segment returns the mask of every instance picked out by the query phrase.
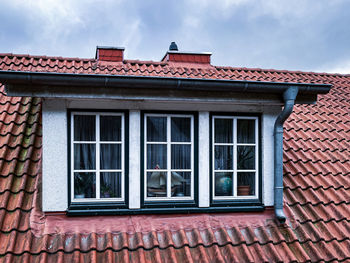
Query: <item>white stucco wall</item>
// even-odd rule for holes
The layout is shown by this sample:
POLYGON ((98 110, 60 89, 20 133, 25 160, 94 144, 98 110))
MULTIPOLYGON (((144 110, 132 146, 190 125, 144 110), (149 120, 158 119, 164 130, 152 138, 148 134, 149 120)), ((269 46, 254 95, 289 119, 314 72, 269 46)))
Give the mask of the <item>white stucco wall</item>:
POLYGON ((48 101, 44 100, 42 114, 43 136, 42 140, 43 144, 43 175, 42 182, 43 190, 42 188, 43 211, 63 211, 67 209, 68 199, 68 186, 67 175, 68 171, 67 163, 68 159, 67 154, 67 115, 65 101, 61 100, 52 100, 48 101))
POLYGON ((199 203, 199 207, 208 207, 210 202, 209 181, 210 172, 209 167, 209 112, 217 111, 228 112, 258 112, 263 113, 261 118, 262 138, 261 144, 262 148, 263 203, 267 206, 273 205, 273 128, 274 122, 281 109, 278 103, 271 105, 258 104, 254 105, 245 105, 243 101, 240 105, 229 102, 193 102, 135 101, 128 101, 108 100, 104 101, 86 100, 80 100, 48 99, 43 102, 43 211, 63 211, 67 209, 68 205, 67 159, 68 161, 67 144, 68 140, 67 133, 67 109, 117 109, 129 109, 129 150, 130 154, 129 165, 129 206, 133 209, 138 209, 140 205, 140 110, 190 110, 199 112, 198 126, 199 132, 199 203))
POLYGON ((198 193, 199 198, 198 202, 200 207, 210 207, 210 185, 209 160, 210 156, 209 145, 210 140, 209 136, 209 129, 210 117, 209 112, 199 112, 198 121, 198 148, 199 146, 198 157, 199 162, 198 165, 198 193))
POLYGON ((140 208, 141 204, 140 199, 141 195, 140 168, 141 159, 140 158, 141 145, 140 141, 141 127, 141 115, 139 110, 131 110, 129 113, 129 173, 129 209, 136 209, 140 208))
POLYGON ((273 206, 274 202, 274 196, 273 192, 274 182, 274 137, 273 132, 275 120, 280 112, 280 108, 275 109, 271 108, 266 110, 263 115, 261 121, 262 135, 263 139, 261 144, 262 150, 262 154, 261 159, 263 175, 263 183, 262 187, 263 195, 263 201, 265 206, 273 206))

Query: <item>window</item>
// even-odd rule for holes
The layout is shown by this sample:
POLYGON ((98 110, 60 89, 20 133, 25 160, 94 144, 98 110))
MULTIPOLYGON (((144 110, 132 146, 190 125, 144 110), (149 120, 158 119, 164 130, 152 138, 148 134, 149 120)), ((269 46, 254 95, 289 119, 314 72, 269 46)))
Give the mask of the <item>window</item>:
POLYGON ((73 213, 141 213, 145 211, 163 211, 157 208, 164 208, 176 211, 200 211, 204 209, 230 211, 236 206, 237 210, 241 209, 242 204, 253 209, 261 208, 261 180, 259 172, 259 117, 224 115, 220 113, 206 114, 171 112, 141 112, 133 113, 131 127, 136 127, 129 131, 129 114, 125 112, 95 112, 74 110, 70 112, 70 197, 69 211, 73 213), (136 161, 131 166, 139 168, 128 170, 129 158, 136 161), (198 169, 210 164, 206 169, 198 169), (200 140, 204 145, 197 145, 200 140), (129 135, 133 139, 129 142, 129 135))
POLYGON ((71 112, 71 200, 74 202, 118 202, 125 200, 125 175, 124 160, 125 156, 124 121, 124 113, 103 113, 81 112, 71 112))
POLYGON ((144 201, 169 201, 194 200, 194 119, 193 115, 168 114, 144 114, 144 201))
POLYGON ((214 116, 212 118, 212 129, 213 133, 212 140, 212 192, 213 200, 224 200, 249 199, 258 198, 258 170, 258 117, 224 116, 214 116))

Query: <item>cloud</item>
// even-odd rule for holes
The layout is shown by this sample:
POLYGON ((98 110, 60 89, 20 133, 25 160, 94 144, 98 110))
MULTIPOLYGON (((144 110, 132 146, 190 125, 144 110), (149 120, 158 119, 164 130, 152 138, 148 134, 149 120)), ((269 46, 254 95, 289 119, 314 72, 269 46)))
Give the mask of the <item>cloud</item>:
POLYGON ((332 66, 327 66, 320 68, 316 69, 317 72, 324 72, 333 73, 346 74, 350 74, 350 58, 349 60, 343 61, 332 66))
POLYGON ((0 12, 0 52, 24 53, 81 57, 94 57, 96 45, 125 46, 126 59, 159 60, 165 53, 171 41, 176 41, 181 51, 208 51, 213 52, 212 58, 213 64, 220 65, 307 70, 344 68, 350 60, 350 32, 348 28, 350 17, 348 13, 350 2, 345 0, 328 1, 324 0, 314 1, 297 0, 291 1, 263 0, 252 1, 246 0, 185 0, 171 1, 150 0, 146 1, 128 0, 79 0, 71 1, 39 0, 35 1, 14 0, 2 1, 0 12))

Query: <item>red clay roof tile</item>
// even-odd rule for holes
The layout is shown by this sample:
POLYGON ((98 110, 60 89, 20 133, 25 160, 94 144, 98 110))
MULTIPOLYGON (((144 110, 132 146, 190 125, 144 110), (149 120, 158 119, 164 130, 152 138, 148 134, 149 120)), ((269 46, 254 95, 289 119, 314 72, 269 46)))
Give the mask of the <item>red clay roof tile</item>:
POLYGON ((114 262, 272 262, 283 261, 287 262, 350 261, 350 153, 350 75, 276 70, 218 67, 178 62, 174 63, 145 61, 106 62, 86 59, 6 54, 0 54, 0 69, 49 72, 127 75, 191 78, 249 80, 284 82, 324 83, 335 85, 329 94, 320 96, 316 105, 298 105, 285 125, 284 162, 285 210, 288 216, 288 224, 278 225, 269 209, 263 213, 244 214, 240 213, 194 215, 199 221, 194 225, 192 215, 170 216, 134 216, 133 220, 141 220, 147 224, 130 224, 130 216, 109 217, 109 227, 98 227, 107 217, 94 217, 96 225, 90 225, 88 230, 81 227, 83 218, 67 218, 63 216, 44 216, 40 209, 41 165, 41 99, 7 97, 1 85, 0 92, 0 258, 6 262, 114 262))

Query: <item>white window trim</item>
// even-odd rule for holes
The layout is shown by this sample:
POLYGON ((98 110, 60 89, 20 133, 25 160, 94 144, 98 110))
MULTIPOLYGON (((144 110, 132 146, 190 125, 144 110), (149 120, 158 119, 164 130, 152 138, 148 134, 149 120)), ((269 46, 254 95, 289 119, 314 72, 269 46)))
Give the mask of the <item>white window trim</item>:
POLYGON ((83 203, 90 202, 125 202, 125 118, 124 113, 116 112, 95 112, 75 111, 71 112, 70 139, 70 149, 71 163, 70 167, 71 193, 71 202, 74 203, 79 202, 83 203), (96 170, 74 170, 74 143, 90 143, 96 145, 96 170), (96 198, 74 198, 74 172, 95 172, 96 180, 96 198), (92 115, 96 116, 95 128, 96 130, 96 136, 95 141, 74 141, 74 115, 92 115), (121 172, 121 198, 100 198, 100 172, 121 172), (111 141, 100 141, 100 115, 105 116, 121 116, 121 142, 111 141), (121 144, 121 169, 100 169, 100 144, 121 144))
POLYGON ((145 202, 152 201, 184 201, 182 200, 190 201, 194 200, 194 138, 194 115, 186 114, 175 114, 149 113, 145 113, 144 116, 144 171, 144 195, 143 197, 145 202), (191 172, 191 195, 187 197, 171 197, 171 186, 170 181, 171 171, 191 172), (152 171, 167 172, 167 197, 147 197, 147 173, 152 171), (147 116, 156 117, 167 117, 167 142, 147 142, 147 116), (167 145, 167 169, 160 169, 156 170, 152 169, 147 169, 147 144, 162 144, 167 145), (171 144, 186 144, 191 145, 191 169, 171 169, 171 144), (191 119, 191 142, 171 142, 171 117, 183 117, 191 119))
POLYGON ((259 129, 259 117, 243 116, 221 115, 212 115, 212 141, 211 145, 212 149, 212 169, 211 173, 212 187, 212 197, 214 201, 221 200, 239 200, 246 199, 248 200, 253 199, 257 199, 259 196, 259 129), (233 146, 233 170, 215 170, 215 145, 229 146, 233 146), (233 183, 234 187, 233 196, 215 196, 215 172, 233 172, 233 183), (215 143, 215 119, 233 119, 233 134, 234 134, 232 143, 215 143), (237 170, 237 146, 255 146, 255 170, 237 170), (255 195, 243 196, 237 196, 237 172, 255 172, 255 195), (237 143, 237 120, 239 119, 248 120, 246 119, 255 120, 255 143, 237 143))

